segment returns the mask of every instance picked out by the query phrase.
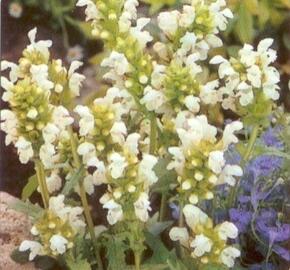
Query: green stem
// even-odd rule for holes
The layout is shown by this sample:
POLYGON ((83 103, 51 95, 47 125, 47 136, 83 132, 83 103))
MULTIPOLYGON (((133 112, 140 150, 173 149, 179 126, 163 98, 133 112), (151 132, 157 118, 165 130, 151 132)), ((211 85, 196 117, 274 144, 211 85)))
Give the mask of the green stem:
POLYGON ((157 120, 154 114, 153 113, 150 117, 151 124, 150 131, 150 148, 149 150, 150 154, 155 154, 157 146, 157 135, 158 131, 157 126, 157 120))
MULTIPOLYGON (((82 180, 79 185, 80 195, 81 200, 84 211, 85 216, 88 226, 89 233, 94 247, 99 269, 102 270, 104 269, 103 266, 101 258, 99 252, 97 245, 96 247, 97 239, 94 230, 94 226, 90 211, 85 189, 82 180)), ((70 139, 73 157, 74 162, 76 167, 79 168, 81 167, 81 162, 77 152, 77 145, 75 139, 74 134, 71 128, 70 127, 69 133, 70 131, 70 139)))
POLYGON ((159 220, 161 223, 164 219, 166 215, 167 199, 167 195, 164 191, 161 196, 161 204, 160 209, 159 220))
POLYGON ((42 198, 44 206, 47 209, 49 205, 49 194, 46 182, 45 173, 42 162, 38 159, 36 160, 35 161, 35 169, 38 182, 39 188, 40 186, 40 191, 42 198))
MULTIPOLYGON (((184 204, 180 199, 179 206, 179 216, 178 225, 181 229, 182 228, 184 227, 184 223, 183 208, 184 204)), ((184 251, 182 246, 180 242, 178 242, 177 250, 178 256, 182 259, 184 256, 184 251)))
MULTIPOLYGON (((256 140, 257 139, 260 125, 258 124, 254 126, 251 134, 250 137, 245 154, 244 154, 242 163, 243 167, 249 160, 251 156, 256 140)), ((237 179, 237 182, 235 186, 231 189, 229 198, 228 205, 230 208, 233 207, 236 201, 236 196, 238 192, 240 181, 240 179, 237 179)))
POLYGON ((135 252, 134 254, 135 260, 135 270, 140 270, 141 268, 140 269, 141 261, 141 257, 139 252, 135 252))

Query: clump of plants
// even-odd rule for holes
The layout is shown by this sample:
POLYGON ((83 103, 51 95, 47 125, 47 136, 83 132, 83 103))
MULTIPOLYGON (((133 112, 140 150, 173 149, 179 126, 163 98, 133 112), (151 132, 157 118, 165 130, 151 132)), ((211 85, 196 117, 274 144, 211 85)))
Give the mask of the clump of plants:
POLYGON ((11 107, 1 111, 1 128, 6 134, 6 145, 13 144, 16 148, 21 163, 33 162, 36 174, 30 178, 23 192, 23 199, 11 207, 28 214, 32 220, 31 239, 22 242, 12 257, 17 261, 25 255, 41 267, 68 269, 191 269, 274 269, 289 259, 290 255, 285 244, 289 237, 290 224, 286 214, 287 195, 286 188, 289 183, 289 154, 290 140, 289 115, 278 105, 280 76, 273 64, 277 56, 272 47, 273 39, 264 39, 255 47, 246 43, 234 59, 214 54, 215 49, 224 46, 218 33, 225 31, 229 22, 234 16, 223 0, 212 1, 190 0, 179 10, 160 12, 157 19, 159 34, 154 38, 146 28, 151 22, 150 18, 138 17, 138 0, 79 0, 76 6, 85 8, 86 20, 91 23, 92 35, 101 38, 108 53, 100 65, 106 71, 104 78, 109 86, 104 96, 84 105, 75 104, 85 77, 76 71, 83 63, 74 60, 67 69, 60 59, 51 59, 49 48, 53 45, 50 40, 38 41, 36 27, 27 34, 30 41, 18 63, 1 61, 1 69, 8 72, 7 77, 2 77, 1 84, 5 91, 2 98, 11 107), (29 198, 35 192, 41 193, 42 205, 30 203, 29 198), (106 189, 99 200, 87 200, 97 189, 106 189), (94 211, 99 205, 106 214, 106 222, 101 223, 100 213, 94 211), (258 252, 259 259, 253 259, 248 252, 258 252))

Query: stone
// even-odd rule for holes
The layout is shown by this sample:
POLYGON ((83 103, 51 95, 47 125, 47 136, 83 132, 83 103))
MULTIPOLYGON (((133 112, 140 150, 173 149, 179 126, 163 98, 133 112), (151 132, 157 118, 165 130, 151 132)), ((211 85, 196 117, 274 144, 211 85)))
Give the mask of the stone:
POLYGON ((24 239, 30 239, 30 223, 28 217, 25 215, 8 208, 8 205, 12 203, 17 199, 5 192, 0 192, 0 255, 0 270, 32 270, 36 269, 33 264, 34 263, 29 263, 21 265, 13 261, 10 257, 11 252, 17 248, 24 239))

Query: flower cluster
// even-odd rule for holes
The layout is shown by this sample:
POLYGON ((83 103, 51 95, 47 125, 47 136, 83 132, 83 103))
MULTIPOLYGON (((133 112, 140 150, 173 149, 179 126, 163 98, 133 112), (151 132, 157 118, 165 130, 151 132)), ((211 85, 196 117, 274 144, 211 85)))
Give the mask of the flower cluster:
POLYGON ((263 39, 258 45, 257 50, 254 50, 253 46, 246 44, 239 52, 237 58, 232 58, 228 60, 220 56, 216 56, 210 60, 210 64, 219 64, 218 72, 219 74, 219 78, 224 81, 224 86, 219 89, 220 95, 223 96, 222 106, 226 109, 230 109, 239 112, 239 107, 246 107, 259 116, 259 114, 263 116, 265 112, 269 114, 269 106, 271 111, 271 103, 269 105, 269 101, 275 101, 279 99, 279 88, 278 83, 280 80, 280 76, 278 70, 270 65, 277 59, 277 52, 270 48, 274 41, 273 39, 263 39), (236 102, 237 98, 239 102, 236 102))
POLYGON ((228 267, 233 267, 235 259, 241 255, 240 251, 235 247, 227 244, 227 239, 235 239, 238 235, 238 229, 233 223, 225 222, 214 227, 211 219, 201 210, 195 206, 191 205, 187 205, 182 209, 185 216, 186 222, 190 230, 189 233, 187 228, 183 227, 173 227, 170 232, 170 238, 174 241, 179 241, 185 248, 190 249, 192 258, 197 258, 203 264, 214 263, 226 265, 228 267))
POLYGON ((65 195, 59 195, 56 197, 51 197, 49 201, 49 207, 35 223, 30 232, 39 240, 37 241, 32 241, 26 240, 22 242, 19 248, 20 251, 30 251, 29 259, 32 260, 38 255, 49 255, 54 257, 63 254, 74 246, 74 239, 77 233, 85 228, 85 224, 81 217, 82 211, 83 211, 81 207, 76 207, 66 206, 64 203, 65 195))
POLYGON ((233 133, 242 129, 242 123, 237 121, 227 125, 220 141, 217 141, 217 129, 213 126, 208 124, 206 116, 201 115, 194 118, 182 119, 186 121, 177 124, 178 127, 177 132, 181 142, 181 147, 169 147, 169 152, 173 157, 173 161, 168 164, 167 169, 175 169, 178 175, 178 179, 179 186, 178 191, 180 195, 185 201, 189 200, 190 203, 195 204, 204 199, 213 199, 214 186, 226 183, 232 186, 235 186, 235 176, 242 176, 242 169, 237 165, 232 165, 226 164, 224 153, 231 143, 237 143, 238 139, 233 133))

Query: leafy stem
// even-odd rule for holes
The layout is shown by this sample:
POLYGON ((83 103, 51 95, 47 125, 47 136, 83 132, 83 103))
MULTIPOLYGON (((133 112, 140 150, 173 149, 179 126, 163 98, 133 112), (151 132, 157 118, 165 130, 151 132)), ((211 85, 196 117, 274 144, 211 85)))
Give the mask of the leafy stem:
MULTIPOLYGON (((94 247, 99 269, 102 270, 104 269, 97 245, 97 239, 94 230, 94 226, 90 211, 85 189, 84 186, 83 181, 80 181, 79 186, 79 194, 81 199, 82 205, 84 209, 84 213, 88 226, 89 233, 94 247)), ((71 148, 75 165, 78 168, 80 168, 82 164, 81 163, 80 159, 77 152, 77 146, 74 134, 71 127, 70 130, 70 138, 71 148)))

